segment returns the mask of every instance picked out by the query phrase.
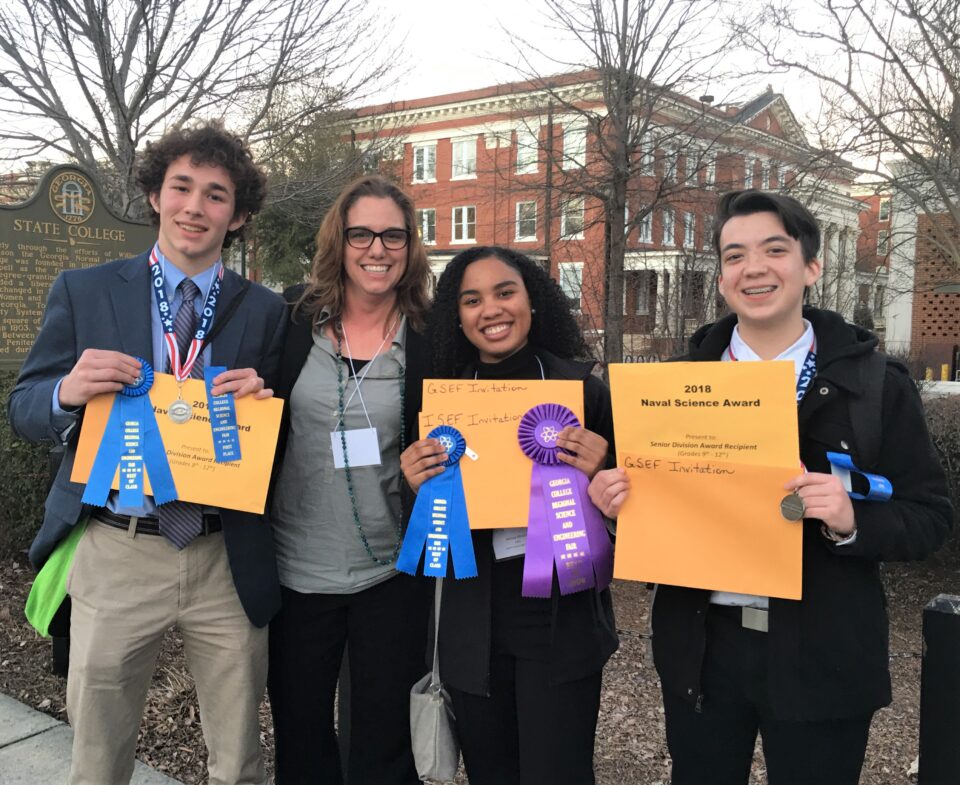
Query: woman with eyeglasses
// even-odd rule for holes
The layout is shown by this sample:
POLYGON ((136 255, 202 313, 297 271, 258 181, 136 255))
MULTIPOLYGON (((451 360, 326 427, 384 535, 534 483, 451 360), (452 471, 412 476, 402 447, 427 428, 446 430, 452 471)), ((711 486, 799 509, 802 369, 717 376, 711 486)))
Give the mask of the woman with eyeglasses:
POLYGON ((269 692, 274 723, 277 785, 340 784, 347 775, 351 785, 412 785, 419 782, 412 757, 409 730, 409 689, 423 673, 431 587, 428 581, 396 573, 395 563, 402 536, 400 455, 416 428, 425 359, 421 334, 428 301, 429 267, 416 228, 414 208, 408 196, 386 179, 374 175, 356 180, 339 196, 321 223, 309 282, 286 292, 291 315, 276 394, 287 399, 272 492, 271 510, 282 595, 282 609, 270 626, 269 692), (334 725, 334 699, 345 646, 349 663, 349 757, 341 762, 334 725))

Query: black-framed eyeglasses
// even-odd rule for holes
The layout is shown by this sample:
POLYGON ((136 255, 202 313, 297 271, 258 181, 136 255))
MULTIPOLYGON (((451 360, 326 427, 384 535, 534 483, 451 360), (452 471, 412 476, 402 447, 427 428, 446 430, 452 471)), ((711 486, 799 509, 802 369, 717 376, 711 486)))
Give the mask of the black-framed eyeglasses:
POLYGON ((345 237, 347 242, 351 247, 359 249, 367 249, 371 247, 375 239, 379 238, 386 249, 391 250, 400 250, 407 246, 409 239, 410 233, 407 229, 392 228, 379 232, 375 232, 365 227, 348 227, 345 231, 345 237))

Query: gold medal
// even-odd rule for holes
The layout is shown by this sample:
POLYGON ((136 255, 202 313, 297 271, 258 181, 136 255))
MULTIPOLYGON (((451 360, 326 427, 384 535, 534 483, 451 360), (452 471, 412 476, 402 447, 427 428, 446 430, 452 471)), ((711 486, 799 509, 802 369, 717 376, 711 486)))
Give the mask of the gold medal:
POLYGON ((189 421, 192 417, 193 413, 192 406, 181 398, 177 399, 168 406, 168 416, 175 424, 183 424, 189 421))
POLYGON ((783 498, 780 504, 780 510, 783 517, 790 521, 799 521, 804 517, 805 511, 805 505, 802 498, 796 493, 791 493, 783 498))

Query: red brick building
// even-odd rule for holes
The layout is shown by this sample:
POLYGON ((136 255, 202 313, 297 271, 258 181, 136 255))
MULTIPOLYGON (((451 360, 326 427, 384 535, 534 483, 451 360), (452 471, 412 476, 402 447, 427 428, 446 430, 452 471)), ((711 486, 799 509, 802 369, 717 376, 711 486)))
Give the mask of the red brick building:
MULTIPOLYGON (((596 75, 586 72, 556 77, 547 88, 524 82, 364 108, 352 120, 352 132, 361 140, 376 137, 386 150, 379 165, 409 191, 417 204, 419 226, 437 273, 462 248, 475 244, 507 244, 543 261, 579 310, 587 336, 601 337, 606 228, 601 203, 594 195, 597 175, 605 166, 591 119, 604 116, 596 75)), ((630 179, 624 220, 610 230, 626 232, 624 354, 632 356, 671 353, 695 327, 716 315, 716 261, 711 245, 711 220, 718 192, 747 186, 788 190, 810 202, 824 224, 826 277, 817 297, 853 316, 853 260, 856 254, 858 203, 848 195, 851 180, 843 163, 811 148, 783 96, 768 90, 746 104, 717 106, 669 93, 659 99, 630 179)))

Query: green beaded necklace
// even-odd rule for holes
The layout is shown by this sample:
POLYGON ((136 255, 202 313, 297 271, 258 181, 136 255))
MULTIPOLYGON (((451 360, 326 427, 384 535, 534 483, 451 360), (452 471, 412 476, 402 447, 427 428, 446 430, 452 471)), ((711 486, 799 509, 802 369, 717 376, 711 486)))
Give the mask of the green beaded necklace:
MULTIPOLYGON (((386 566, 395 562, 402 542, 402 496, 401 500, 401 519, 396 522, 397 542, 389 559, 381 559, 373 553, 363 529, 358 511, 348 456, 345 432, 344 409, 345 384, 343 377, 343 369, 346 364, 342 354, 342 339, 343 331, 342 324, 338 319, 335 331, 337 338, 337 350, 336 354, 338 401, 338 415, 341 419, 340 435, 348 493, 355 525, 360 539, 367 554, 374 563, 381 566, 386 566)), ((405 450, 405 366, 401 366, 399 375, 401 424, 400 422, 400 453, 405 450)), ((371 363, 377 358, 372 358, 371 363)))

